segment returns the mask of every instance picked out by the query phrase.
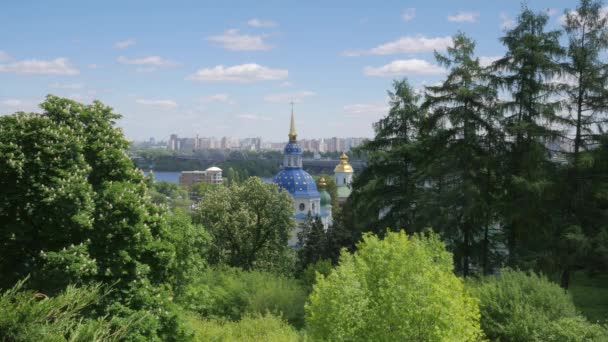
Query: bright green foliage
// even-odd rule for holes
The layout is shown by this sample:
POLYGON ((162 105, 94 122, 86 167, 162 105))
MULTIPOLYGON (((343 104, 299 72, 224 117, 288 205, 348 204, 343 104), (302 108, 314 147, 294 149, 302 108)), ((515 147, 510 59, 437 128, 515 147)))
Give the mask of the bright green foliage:
POLYGON ((98 285, 77 288, 73 286, 69 286, 62 292, 50 298, 43 294, 32 291, 22 291, 23 282, 19 282, 15 287, 0 293, 0 340, 17 342, 44 341, 58 342, 62 341, 85 342, 118 341, 130 327, 126 325, 119 331, 112 331, 110 322, 103 319, 81 319, 81 313, 97 302, 103 294, 98 285))
POLYGON ((478 298, 481 315, 481 325, 487 337, 493 340, 518 341, 542 341, 543 336, 554 336, 554 341, 585 341, 583 337, 587 333, 593 336, 596 332, 601 331, 601 327, 591 325, 578 315, 571 298, 565 290, 541 276, 506 269, 501 272, 500 276, 489 276, 483 279, 478 283, 471 283, 471 291, 478 298), (564 327, 557 329, 559 322, 572 326, 573 331, 569 332, 564 327), (581 331, 580 339, 572 339, 574 331, 581 331), (559 336, 571 336, 561 340, 559 336))
POLYGON ((571 317, 569 318, 562 318, 558 320, 549 322, 544 330, 534 336, 534 341, 543 342, 603 342, 608 340, 608 329, 598 324, 594 324, 590 323, 581 317, 571 317))
POLYGON ((220 269, 210 269, 201 274, 198 278, 188 289, 184 296, 178 299, 187 309, 197 312, 205 317, 238 320, 246 314, 263 314, 267 311, 280 316, 285 320, 298 327, 302 327, 304 323, 304 305, 307 293, 300 283, 294 279, 266 272, 253 271, 245 272, 238 269, 222 268, 220 269))
POLYGON ((479 323, 479 310, 475 299, 466 294, 462 280, 453 275, 452 257, 434 233, 428 236, 416 235, 410 238, 402 231, 398 233, 388 233, 383 241, 367 233, 354 254, 342 253, 340 263, 330 275, 317 281, 306 305, 306 320, 310 336, 316 340, 345 341, 478 341, 482 335, 479 323))
POLYGON ((300 336, 293 328, 276 316, 267 313, 263 315, 244 316, 240 321, 210 320, 200 319, 194 316, 189 318, 189 323, 191 327, 195 332, 195 341, 206 342, 234 342, 238 341, 247 342, 256 342, 260 341, 271 342, 296 342, 302 340, 300 336))
POLYGON ((113 291, 101 300, 99 313, 113 315, 113 321, 126 319, 138 311, 146 317, 138 322, 140 328, 132 330, 129 339, 153 340, 159 338, 170 340, 179 338, 181 333, 171 308, 172 287, 192 270, 184 268, 201 262, 182 261, 179 265, 176 257, 192 256, 201 245, 201 237, 184 221, 169 219, 165 210, 152 203, 147 187, 147 179, 135 168, 125 152, 129 145, 115 122, 120 116, 98 101, 86 105, 49 95, 42 106, 43 114, 18 113, 0 117, 0 233, 0 288, 10 288, 19 280, 31 274, 31 281, 26 286, 50 295, 59 292, 69 284, 99 282, 112 286, 113 291))
POLYGON ((252 177, 240 184, 233 184, 227 187, 216 187, 207 193, 193 219, 207 228, 212 238, 212 243, 210 251, 210 262, 217 264, 222 263, 247 269, 274 269, 281 268, 287 248, 288 239, 294 227, 292 200, 288 193, 280 190, 275 184, 265 183, 256 177, 252 177))

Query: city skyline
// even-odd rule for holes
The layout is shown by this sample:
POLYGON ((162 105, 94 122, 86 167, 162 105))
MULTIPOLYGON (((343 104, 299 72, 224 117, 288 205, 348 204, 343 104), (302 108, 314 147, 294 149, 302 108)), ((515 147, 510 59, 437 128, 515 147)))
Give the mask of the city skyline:
MULTIPOLYGON (((394 79, 406 77, 418 91, 443 79, 446 70, 434 61, 433 50, 443 52, 451 43, 451 36, 461 30, 478 42, 476 52, 482 63, 488 63, 505 51, 498 38, 512 25, 520 8, 520 2, 493 2, 474 0, 465 2, 425 1, 371 3, 360 1, 339 1, 331 4, 265 1, 254 4, 242 1, 230 1, 221 5, 197 1, 177 1, 169 3, 108 1, 103 3, 86 3, 62 0, 41 12, 35 2, 11 2, 4 5, 0 17, 5 26, 16 29, 0 31, 0 78, 5 86, 0 88, 0 115, 22 110, 32 112, 48 93, 88 103, 96 98, 125 116, 117 123, 131 140, 146 140, 151 136, 159 138, 175 133, 184 136, 260 136, 269 141, 282 141, 289 120, 290 102, 296 102, 295 111, 299 132, 303 136, 373 136, 372 124, 386 114, 388 107, 386 91, 394 79)), ((532 10, 548 12, 550 29, 559 27, 564 9, 575 7, 574 1, 527 1, 532 10)))

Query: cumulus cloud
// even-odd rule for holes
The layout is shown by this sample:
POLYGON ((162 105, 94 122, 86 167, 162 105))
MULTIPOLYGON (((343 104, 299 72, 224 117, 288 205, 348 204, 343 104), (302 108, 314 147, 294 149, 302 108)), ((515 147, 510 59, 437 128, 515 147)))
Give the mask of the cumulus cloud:
POLYGON ((311 91, 298 91, 300 92, 295 92, 275 94, 268 95, 264 97, 264 101, 269 102, 281 103, 282 102, 286 103, 293 102, 297 103, 303 101, 307 97, 317 95, 311 91))
POLYGON ((84 84, 80 83, 69 84, 51 83, 53 84, 49 84, 49 88, 58 89, 82 89, 84 86, 84 84))
POLYGON ((509 17, 507 13, 503 12, 501 13, 500 14, 501 23, 500 27, 504 30, 508 29, 514 26, 515 24, 515 20, 509 17))
POLYGON ((115 48, 121 49, 125 49, 131 46, 136 44, 136 40, 131 38, 125 40, 116 42, 114 45, 115 48))
POLYGON ((25 103, 24 101, 17 99, 7 99, 0 101, 0 104, 4 105, 8 107, 20 107, 24 105, 25 103))
POLYGON ((275 69, 252 63, 248 63, 246 64, 236 65, 228 67, 221 65, 216 66, 212 68, 206 68, 200 69, 193 74, 188 76, 186 79, 196 81, 226 81, 247 83, 248 82, 274 80, 280 80, 285 79, 288 75, 288 70, 284 69, 275 69))
POLYGON ((11 59, 10 55, 4 51, 1 51, 0 49, 0 62, 7 61, 11 59))
POLYGON ((479 12, 474 12, 460 11, 455 14, 447 16, 448 21, 453 22, 469 22, 471 23, 476 22, 477 18, 480 15, 479 12))
POLYGON ((79 70, 72 66, 67 58, 57 58, 51 61, 34 59, 23 60, 10 63, 0 64, 0 72, 14 73, 19 74, 57 75, 66 75, 70 76, 79 74, 79 70))
POLYGON ((270 118, 256 115, 246 114, 240 114, 242 115, 238 115, 237 117, 242 120, 255 121, 271 121, 271 119, 270 118))
POLYGON ((273 48, 264 41, 265 35, 253 35, 241 34, 238 29, 230 29, 221 34, 222 35, 211 36, 207 38, 208 40, 219 44, 225 49, 237 51, 244 51, 267 50, 273 48))
POLYGON ((361 103, 355 104, 345 105, 343 109, 346 117, 359 117, 371 115, 376 115, 388 113, 389 107, 386 103, 380 102, 375 102, 373 103, 361 103))
POLYGON ((368 76, 393 76, 416 75, 426 75, 441 74, 445 72, 445 69, 437 65, 427 62, 429 61, 418 59, 408 59, 404 60, 396 60, 383 66, 377 67, 364 67, 364 74, 368 76))
POLYGON ((120 64, 137 65, 150 66, 154 67, 175 66, 176 63, 158 56, 150 56, 139 58, 135 58, 131 59, 124 56, 119 56, 117 60, 120 64))
POLYGON ((415 17, 416 12, 415 8, 406 8, 402 13, 402 19, 407 22, 411 20, 415 17))
POLYGON ((137 99, 136 102, 138 104, 153 107, 160 109, 170 109, 178 107, 178 105, 174 100, 166 99, 137 99))
POLYGON ((250 19, 247 23, 249 26, 259 28, 267 28, 279 26, 278 25, 276 22, 271 21, 267 21, 254 18, 255 19, 250 19))
POLYGON ((401 53, 410 53, 431 52, 435 50, 439 51, 443 50, 452 45, 452 37, 448 36, 442 37, 434 37, 428 38, 422 35, 418 35, 414 36, 404 36, 394 41, 388 42, 368 50, 350 51, 343 52, 345 56, 357 56, 370 54, 375 55, 385 55, 401 53))
POLYGON ((480 66, 485 67, 486 67, 490 65, 495 61, 503 57, 501 56, 480 56, 479 59, 480 66))
POLYGON ((198 101, 202 103, 221 102, 229 102, 229 96, 230 95, 221 93, 219 94, 214 94, 206 96, 204 96, 198 99, 198 101))

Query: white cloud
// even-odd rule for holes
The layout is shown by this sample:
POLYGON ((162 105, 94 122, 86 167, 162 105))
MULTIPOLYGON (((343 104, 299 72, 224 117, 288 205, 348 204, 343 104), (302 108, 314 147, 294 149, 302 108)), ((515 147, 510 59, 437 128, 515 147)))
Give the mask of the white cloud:
POLYGON ((221 102, 229 102, 229 96, 230 95, 221 93, 219 94, 214 94, 206 96, 204 96, 198 99, 198 101, 202 103, 221 102))
POLYGON ((282 82, 279 86, 284 88, 286 87, 290 87, 292 85, 291 82, 287 81, 282 82))
POLYGON ((445 72, 445 69, 437 65, 427 62, 429 61, 418 59, 408 59, 404 60, 396 60, 383 66, 377 67, 364 67, 364 74, 368 76, 392 76, 415 75, 424 75, 441 74, 445 72))
POLYGON ((453 22, 469 22, 471 23, 476 22, 477 18, 480 15, 479 12, 472 12, 460 11, 455 14, 447 16, 448 21, 453 22))
POLYGON ((402 13, 402 19, 407 22, 411 20, 415 17, 416 11, 416 9, 414 8, 406 8, 402 13))
POLYGON ((72 66, 67 58, 58 58, 49 61, 33 59, 17 61, 12 63, 0 64, 0 72, 5 72, 21 74, 57 75, 75 75, 79 74, 79 70, 72 66))
POLYGON ((251 121, 271 121, 271 118, 256 115, 246 114, 242 114, 237 116, 239 119, 251 121))
POLYGON ((261 20, 254 18, 255 19, 251 19, 246 23, 250 26, 260 28, 264 28, 275 27, 279 25, 275 22, 271 21, 267 21, 261 20))
POLYGON ((548 8, 546 11, 547 15, 550 17, 552 17, 558 13, 558 9, 554 8, 548 8))
POLYGON ((225 49, 237 51, 244 51, 267 50, 273 47, 269 45, 264 41, 265 36, 261 35, 254 35, 240 34, 238 29, 229 29, 222 34, 208 37, 207 39, 213 42, 219 43, 225 49))
POLYGON ((295 103, 301 102, 307 97, 317 95, 311 91, 300 91, 298 92, 284 93, 268 95, 264 97, 264 101, 269 102, 276 102, 278 103, 283 102, 287 103, 292 102, 297 102, 295 103))
POLYGON ((100 66, 97 64, 90 64, 89 63, 88 68, 93 69, 98 69, 100 66))
POLYGON ((227 67, 222 66, 224 65, 219 65, 212 68, 206 68, 200 69, 193 74, 189 76, 185 79, 197 81, 225 81, 240 82, 244 83, 248 82, 285 79, 288 75, 288 70, 284 69, 273 69, 253 63, 248 63, 227 67))
POLYGON ((124 49, 136 44, 136 40, 131 38, 126 40, 116 42, 114 46, 119 49, 124 49))
POLYGON ((358 117, 372 115, 386 114, 390 107, 386 103, 380 102, 375 102, 373 103, 366 103, 352 104, 344 106, 344 112, 346 117, 358 117))
POLYGON ((10 107, 19 107, 24 105, 25 103, 24 101, 17 99, 8 99, 0 101, 0 104, 10 107))
POLYGON ((479 62, 481 67, 485 67, 489 66, 495 61, 503 57, 501 56, 480 56, 479 58, 479 62))
POLYGON ((179 105, 173 100, 165 99, 158 100, 148 99, 137 99, 136 102, 138 104, 154 107, 158 108, 159 109, 170 109, 175 108, 179 105))
POLYGON ((85 85, 81 83, 69 84, 51 83, 53 84, 49 84, 49 88, 58 89, 82 89, 84 86, 85 85))
POLYGON ((438 37, 428 38, 422 35, 418 35, 416 36, 403 36, 396 40, 382 44, 369 50, 357 51, 348 51, 343 54, 347 56, 357 56, 369 54, 378 55, 384 55, 402 53, 410 53, 431 52, 435 50, 443 50, 452 45, 452 37, 448 36, 444 37, 438 37))
POLYGON ((130 59, 124 56, 119 56, 117 60, 119 63, 123 64, 136 65, 140 65, 157 67, 174 66, 178 64, 171 61, 163 58, 159 56, 150 56, 139 58, 130 59))
POLYGON ((503 12, 501 13, 500 14, 501 23, 500 27, 504 30, 508 29, 514 26, 515 24, 515 20, 509 17, 507 13, 503 12))
POLYGON ((0 62, 7 61, 11 59, 11 56, 7 53, 3 51, 0 50, 0 62))

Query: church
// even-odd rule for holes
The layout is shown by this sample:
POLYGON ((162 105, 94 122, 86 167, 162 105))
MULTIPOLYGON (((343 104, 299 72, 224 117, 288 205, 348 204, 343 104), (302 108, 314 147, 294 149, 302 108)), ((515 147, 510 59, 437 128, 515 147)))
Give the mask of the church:
MULTIPOLYGON (((297 227, 290 238, 289 245, 294 247, 297 243, 297 234, 300 230, 300 226, 305 222, 309 215, 320 218, 326 230, 332 223, 332 214, 331 197, 326 188, 326 181, 323 177, 319 181, 319 190, 313 177, 302 168, 302 154, 303 150, 297 141, 297 136, 293 111, 292 108, 290 123, 290 128, 288 136, 289 140, 284 149, 283 165, 283 169, 273 178, 273 182, 286 191, 292 196, 294 208, 294 218, 297 224, 297 227)), ((334 171, 336 184, 338 187, 338 202, 342 205, 350 193, 350 186, 352 179, 353 169, 348 163, 348 158, 343 152, 340 163, 336 167, 334 171)))

